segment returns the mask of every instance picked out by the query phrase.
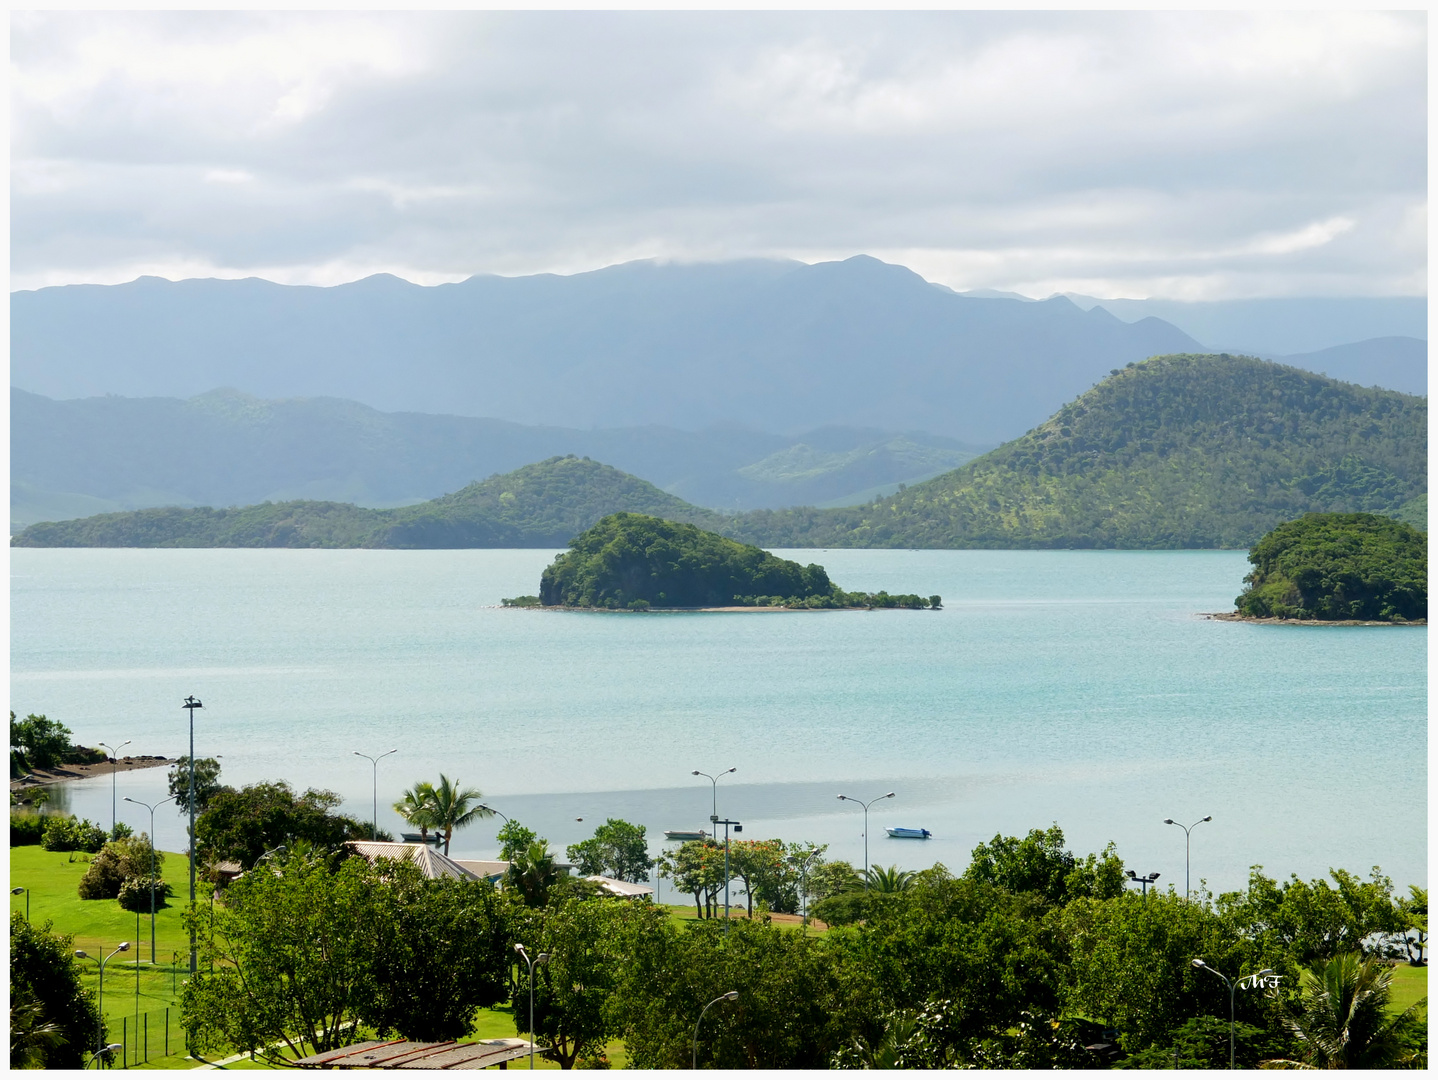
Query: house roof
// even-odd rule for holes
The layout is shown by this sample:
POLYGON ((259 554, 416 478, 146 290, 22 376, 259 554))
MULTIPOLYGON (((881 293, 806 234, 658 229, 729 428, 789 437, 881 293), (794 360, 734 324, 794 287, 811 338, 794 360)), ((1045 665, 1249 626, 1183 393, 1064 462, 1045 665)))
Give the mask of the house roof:
POLYGON ((616 896, 630 898, 651 895, 656 891, 651 887, 598 875, 589 875, 584 879, 596 883, 605 891, 616 896))
POLYGON ((510 862, 502 860, 483 860, 455 859, 457 864, 479 877, 494 880, 505 875, 510 867, 510 862))
POLYGON ((427 878, 454 878, 462 880, 477 880, 480 875, 426 845, 371 841, 350 841, 345 845, 356 853, 372 861, 379 858, 403 859, 416 864, 427 878))
POLYGON ((467 1043, 451 1041, 427 1043, 402 1040, 370 1040, 339 1049, 315 1054, 298 1060, 294 1064, 302 1068, 379 1069, 480 1069, 500 1065, 527 1056, 530 1051, 529 1041, 521 1039, 498 1039, 467 1043))

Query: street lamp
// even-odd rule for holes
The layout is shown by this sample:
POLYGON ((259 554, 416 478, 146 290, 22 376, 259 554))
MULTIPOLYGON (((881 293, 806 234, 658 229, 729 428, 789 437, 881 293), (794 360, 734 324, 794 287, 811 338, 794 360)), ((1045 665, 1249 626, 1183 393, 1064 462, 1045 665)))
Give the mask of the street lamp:
POLYGON ((170 796, 165 799, 161 800, 154 804, 147 804, 129 797, 124 800, 134 804, 144 806, 150 813, 150 830, 149 835, 152 852, 151 861, 150 888, 151 912, 151 964, 155 964, 155 921, 156 901, 155 890, 156 868, 156 857, 154 823, 154 811, 158 806, 178 798, 178 796, 170 796))
POLYGON ((26 921, 30 922, 30 893, 28 889, 24 887, 15 887, 11 889, 11 895, 17 895, 23 892, 26 896, 26 921))
POLYGON ((812 861, 821 854, 823 848, 814 848, 799 861, 800 883, 800 896, 802 911, 802 924, 807 927, 809 918, 807 910, 807 872, 812 861))
POLYGON ((372 814, 372 841, 377 840, 377 768, 378 760, 397 752, 397 748, 373 758, 356 750, 352 753, 356 756, 360 756, 372 761, 372 795, 373 799, 372 814))
POLYGON ((705 1014, 711 1006, 722 1001, 736 1001, 739 995, 737 991, 731 991, 724 994, 705 1005, 701 1012, 695 1028, 692 1050, 692 1068, 697 1070, 697 1041, 700 1025, 705 1014))
POLYGON ((1191 895, 1189 871, 1190 833, 1192 828, 1199 824, 1212 821, 1211 814, 1189 826, 1185 826, 1171 819, 1164 819, 1164 824, 1177 825, 1184 829, 1186 837, 1185 876, 1186 891, 1185 895, 1186 899, 1191 895))
MULTIPOLYGON (((202 703, 191 695, 186 698, 181 707, 189 711, 189 725, 190 741, 188 789, 188 816, 189 902, 192 913, 195 907, 196 895, 195 809, 195 761, 193 717, 195 708, 203 708, 202 703)), ((195 977, 197 969, 196 932, 193 918, 191 919, 190 936, 189 969, 191 979, 195 977)))
POLYGON ((534 969, 537 964, 546 964, 550 958, 550 953, 539 953, 534 959, 530 958, 523 944, 516 943, 514 947, 515 951, 527 962, 529 970, 529 1022, 530 1044, 529 1064, 531 1071, 534 1067, 534 1042, 535 1038, 534 1023, 534 969))
POLYGON ((711 779, 711 823, 716 823, 718 819, 717 812, 717 780, 723 776, 736 772, 738 767, 732 767, 716 775, 712 775, 695 770, 691 774, 695 776, 702 776, 711 779))
POLYGON ((1236 980, 1230 980, 1220 972, 1207 965, 1205 961, 1199 958, 1194 958, 1191 964, 1196 968, 1206 970, 1211 972, 1224 981, 1230 992, 1230 1070, 1235 1069, 1234 1012, 1234 1000, 1237 988, 1247 979, 1253 979, 1254 986, 1258 986, 1258 980, 1273 973, 1271 968, 1266 968, 1252 975, 1241 977, 1236 980))
POLYGON ((112 772, 112 820, 111 839, 115 839, 116 815, 117 802, 116 797, 116 790, 118 767, 118 750, 130 744, 131 740, 127 740, 116 748, 102 742, 97 744, 109 750, 113 765, 112 772))
POLYGON ((864 836, 865 844, 865 866, 864 891, 868 892, 869 882, 869 864, 868 841, 869 836, 868 815, 869 808, 872 803, 895 797, 895 792, 891 792, 871 800, 867 804, 857 799, 842 794, 838 795, 838 800, 856 802, 863 807, 865 816, 864 836))
POLYGON ((99 988, 97 998, 97 1011, 99 1018, 99 1027, 97 1031, 97 1049, 93 1057, 97 1057, 106 1050, 113 1048, 114 1044, 106 1046, 103 1041, 104 1031, 103 1008, 103 983, 106 963, 118 953, 128 951, 130 947, 130 942, 121 942, 116 949, 103 959, 89 956, 84 950, 75 950, 74 955, 78 958, 94 960, 99 966, 99 988))
POLYGON ((1129 880, 1138 883, 1142 885, 1144 899, 1146 896, 1147 886, 1156 882, 1160 875, 1157 871, 1145 876, 1136 875, 1134 871, 1126 869, 1125 873, 1129 880))

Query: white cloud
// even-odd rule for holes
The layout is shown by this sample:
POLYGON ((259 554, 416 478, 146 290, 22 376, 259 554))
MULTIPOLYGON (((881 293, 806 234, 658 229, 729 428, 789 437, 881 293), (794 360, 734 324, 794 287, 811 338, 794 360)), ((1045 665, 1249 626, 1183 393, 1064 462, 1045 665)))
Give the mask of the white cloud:
POLYGON ((895 259, 953 287, 1042 288, 1104 282, 1137 295, 1279 289, 1291 292, 1412 290, 1426 275, 1426 25, 1422 13, 729 12, 335 13, 61 13, 16 15, 12 29, 12 273, 15 286, 149 271, 177 277, 193 267, 311 282, 387 269, 415 280, 450 280, 471 273, 573 272, 630 258, 841 257, 862 252, 895 259))

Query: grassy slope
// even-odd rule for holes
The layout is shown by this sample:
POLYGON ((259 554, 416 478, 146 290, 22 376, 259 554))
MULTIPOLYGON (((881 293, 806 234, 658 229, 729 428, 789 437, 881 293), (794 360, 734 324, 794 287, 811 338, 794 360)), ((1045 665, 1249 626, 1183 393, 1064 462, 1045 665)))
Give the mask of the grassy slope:
POLYGON ((750 513, 726 532, 765 546, 913 547, 1089 547, 1168 548, 1247 547, 1278 523, 1311 510, 1392 512, 1426 492, 1426 399, 1356 386, 1264 361, 1223 355, 1160 356, 1118 372, 1068 405, 1037 429, 953 472, 868 506, 830 511, 803 509, 750 513))

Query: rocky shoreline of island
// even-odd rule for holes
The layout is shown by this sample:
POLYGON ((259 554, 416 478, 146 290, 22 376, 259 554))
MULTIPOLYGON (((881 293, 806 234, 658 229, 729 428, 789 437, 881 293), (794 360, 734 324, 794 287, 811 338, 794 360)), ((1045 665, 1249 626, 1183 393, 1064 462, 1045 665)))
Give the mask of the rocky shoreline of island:
POLYGON ((1269 616, 1261 617, 1251 616, 1236 612, 1200 613, 1201 617, 1209 620, 1239 622, 1259 625, 1365 627, 1426 627, 1427 619, 1403 620, 1329 620, 1286 618, 1269 616))

